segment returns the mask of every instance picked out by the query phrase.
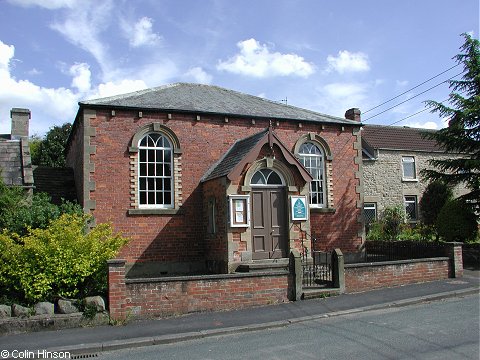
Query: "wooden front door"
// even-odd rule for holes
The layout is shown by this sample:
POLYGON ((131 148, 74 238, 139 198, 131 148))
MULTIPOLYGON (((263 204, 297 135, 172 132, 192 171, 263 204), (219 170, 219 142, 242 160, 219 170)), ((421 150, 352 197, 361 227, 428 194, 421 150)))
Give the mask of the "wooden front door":
POLYGON ((253 260, 263 259, 282 258, 287 256, 287 214, 285 189, 277 187, 273 188, 253 188, 251 193, 252 199, 252 245, 253 243, 252 256, 253 260))

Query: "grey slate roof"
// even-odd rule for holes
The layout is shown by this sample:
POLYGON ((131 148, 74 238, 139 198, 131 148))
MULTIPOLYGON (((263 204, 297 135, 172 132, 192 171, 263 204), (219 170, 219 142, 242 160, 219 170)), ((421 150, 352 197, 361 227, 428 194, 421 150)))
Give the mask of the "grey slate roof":
POLYGON ((1 175, 5 184, 8 185, 14 185, 23 186, 23 179, 21 149, 21 142, 18 140, 6 140, 0 139, 0 163, 1 175))
POLYGON ((148 110, 178 111, 199 113, 217 114, 246 117, 282 119, 316 122, 359 125, 359 122, 323 114, 309 110, 275 102, 262 98, 215 86, 189 83, 177 83, 111 97, 83 101, 78 104, 82 106, 93 106, 117 108, 130 108, 148 110))
POLYGON ((375 125, 364 125, 361 133, 362 141, 367 143, 365 147, 372 149, 403 150, 433 152, 444 152, 440 146, 433 140, 423 138, 421 133, 434 131, 416 128, 375 125))
POLYGON ((202 178, 201 181, 203 182, 220 177, 225 176, 231 172, 234 168, 257 144, 268 132, 268 127, 267 129, 243 139, 237 140, 224 155, 220 160, 211 167, 202 178))

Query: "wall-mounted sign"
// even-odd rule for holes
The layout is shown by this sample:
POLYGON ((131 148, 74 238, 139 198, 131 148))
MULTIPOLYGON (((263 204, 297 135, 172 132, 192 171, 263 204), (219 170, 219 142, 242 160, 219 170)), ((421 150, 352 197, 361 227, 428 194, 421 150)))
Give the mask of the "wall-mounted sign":
POLYGON ((291 202, 290 200, 291 208, 291 217, 293 221, 300 220, 307 220, 308 218, 308 205, 306 196, 291 196, 291 202))
POLYGON ((247 195, 229 195, 230 220, 230 227, 248 227, 250 224, 250 197, 247 195))

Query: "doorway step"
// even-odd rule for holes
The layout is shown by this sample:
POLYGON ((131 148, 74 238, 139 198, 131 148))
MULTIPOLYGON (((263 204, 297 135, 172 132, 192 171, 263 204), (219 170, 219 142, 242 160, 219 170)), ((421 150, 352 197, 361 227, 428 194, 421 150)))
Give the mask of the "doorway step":
POLYGON ((309 288, 303 287, 303 291, 301 299, 304 300, 319 298, 324 298, 329 297, 336 296, 340 294, 340 289, 336 288, 314 288, 316 287, 309 288))
POLYGON ((275 272, 284 271, 288 272, 289 268, 289 258, 283 258, 281 259, 276 259, 254 260, 247 263, 243 263, 237 267, 236 272, 275 272))

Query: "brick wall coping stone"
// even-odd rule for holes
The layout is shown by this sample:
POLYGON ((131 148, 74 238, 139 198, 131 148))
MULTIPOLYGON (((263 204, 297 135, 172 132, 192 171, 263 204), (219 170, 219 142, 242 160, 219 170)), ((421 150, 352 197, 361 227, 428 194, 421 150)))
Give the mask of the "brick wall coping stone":
POLYGON ((202 275, 174 276, 170 276, 150 278, 126 278, 125 281, 126 284, 144 283, 167 282, 192 281, 198 281, 205 280, 203 281, 216 280, 225 280, 247 278, 261 277, 272 276, 276 276, 289 275, 289 272, 286 270, 276 270, 276 271, 245 273, 224 274, 202 275))
POLYGON ((447 261, 449 260, 449 257, 435 257, 433 258, 410 259, 404 260, 389 261, 379 262, 355 263, 351 264, 345 264, 344 267, 347 268, 358 268, 376 266, 383 266, 403 264, 407 264, 424 262, 447 261))

